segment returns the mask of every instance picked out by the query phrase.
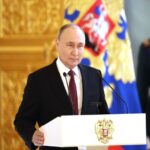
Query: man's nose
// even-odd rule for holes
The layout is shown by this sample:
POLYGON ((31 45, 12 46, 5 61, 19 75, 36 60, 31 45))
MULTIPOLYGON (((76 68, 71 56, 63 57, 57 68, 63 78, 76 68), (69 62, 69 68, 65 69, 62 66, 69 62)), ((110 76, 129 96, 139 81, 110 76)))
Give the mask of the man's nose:
POLYGON ((73 51, 74 56, 75 55, 78 55, 79 51, 77 47, 75 47, 73 51))

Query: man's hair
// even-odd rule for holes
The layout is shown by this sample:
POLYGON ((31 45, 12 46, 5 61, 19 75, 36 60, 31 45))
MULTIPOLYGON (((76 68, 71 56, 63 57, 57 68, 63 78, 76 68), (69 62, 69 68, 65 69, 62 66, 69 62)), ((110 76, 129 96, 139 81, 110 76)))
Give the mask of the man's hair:
POLYGON ((72 28, 76 28, 80 29, 83 33, 85 35, 84 31, 77 25, 72 23, 68 24, 66 24, 62 26, 59 30, 57 35, 57 39, 60 39, 61 36, 64 31, 65 29, 66 31, 66 29, 71 27, 72 28))

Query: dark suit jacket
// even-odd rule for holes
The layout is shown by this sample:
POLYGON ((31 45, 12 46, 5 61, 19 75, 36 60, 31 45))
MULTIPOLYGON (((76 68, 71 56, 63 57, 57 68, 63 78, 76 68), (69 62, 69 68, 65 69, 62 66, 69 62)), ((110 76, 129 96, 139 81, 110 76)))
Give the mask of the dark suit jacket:
MULTIPOLYGON (((73 115, 73 110, 68 96, 65 89, 59 73, 56 64, 56 60, 50 65, 45 67, 29 75, 28 79, 27 84, 24 91, 23 100, 21 104, 18 112, 14 121, 15 127, 18 132, 24 140, 27 145, 30 149, 36 149, 36 148, 31 141, 33 134, 35 130, 35 126, 36 122, 41 126, 47 123, 56 117, 63 115, 73 115)), ((90 67, 79 65, 82 77, 83 83, 83 94, 82 115, 87 114, 96 114, 98 110, 96 102, 100 102, 99 108, 99 113, 103 114, 107 114, 109 113, 107 105, 105 100, 103 88, 102 83, 102 77, 100 71, 90 67)), ((48 150, 61 150, 61 148, 47 147, 42 147, 39 149, 48 150)), ((68 148, 69 150, 74 150, 78 148, 68 148)))
POLYGON ((149 136, 150 138, 150 98, 149 94, 150 84, 150 46, 144 46, 144 44, 142 44, 140 48, 138 60, 137 77, 137 82, 139 95, 141 103, 142 109, 143 112, 146 113, 146 122, 147 136, 149 136))
POLYGON ((143 43, 140 48, 138 59, 137 77, 137 82, 139 94, 141 102, 142 110, 145 114, 147 110, 148 96, 148 90, 150 87, 150 46, 145 47, 143 43))

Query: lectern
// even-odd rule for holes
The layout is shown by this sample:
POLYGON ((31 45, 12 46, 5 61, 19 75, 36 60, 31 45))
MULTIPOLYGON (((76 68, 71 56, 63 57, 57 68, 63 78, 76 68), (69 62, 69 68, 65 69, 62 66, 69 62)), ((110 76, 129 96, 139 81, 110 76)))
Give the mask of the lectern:
POLYGON ((78 147, 82 146, 93 147, 101 146, 103 147, 113 145, 142 145, 146 144, 146 127, 145 114, 141 113, 137 113, 139 114, 119 114, 97 115, 82 115, 64 116, 58 117, 46 124, 41 127, 40 130, 44 133, 45 139, 44 145, 46 146, 67 147, 78 147))

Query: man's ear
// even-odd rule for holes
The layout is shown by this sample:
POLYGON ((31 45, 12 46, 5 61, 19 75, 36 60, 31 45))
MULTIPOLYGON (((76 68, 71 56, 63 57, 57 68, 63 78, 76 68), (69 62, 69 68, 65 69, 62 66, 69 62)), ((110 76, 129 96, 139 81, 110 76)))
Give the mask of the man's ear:
POLYGON ((58 49, 59 41, 58 39, 55 40, 56 46, 57 50, 58 49))

